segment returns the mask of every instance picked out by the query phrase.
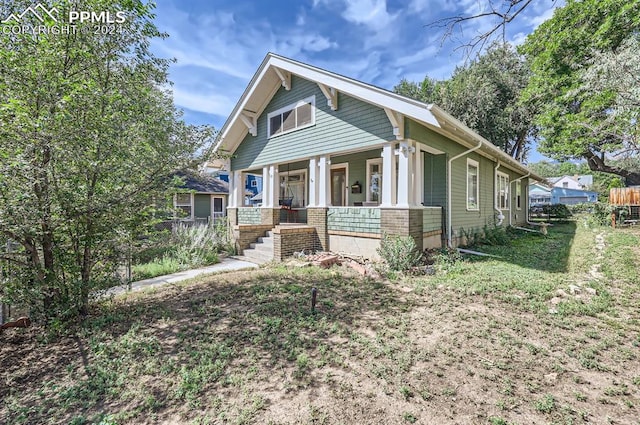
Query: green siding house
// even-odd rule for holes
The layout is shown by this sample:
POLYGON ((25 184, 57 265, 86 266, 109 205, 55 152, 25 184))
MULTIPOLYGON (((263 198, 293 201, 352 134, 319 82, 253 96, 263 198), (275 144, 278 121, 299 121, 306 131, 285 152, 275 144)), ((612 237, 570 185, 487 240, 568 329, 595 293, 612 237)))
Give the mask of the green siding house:
POLYGON ((528 182, 542 179, 437 106, 416 101, 377 87, 274 54, 268 53, 220 132, 215 150, 228 159, 225 166, 230 173, 228 213, 239 251, 247 250, 268 234, 273 240, 273 258, 278 260, 303 249, 333 251, 375 259, 382 234, 410 235, 421 248, 461 245, 464 231, 495 225, 521 225, 527 222, 528 182), (263 177, 262 205, 254 207, 243 207, 244 174, 257 174, 263 177))

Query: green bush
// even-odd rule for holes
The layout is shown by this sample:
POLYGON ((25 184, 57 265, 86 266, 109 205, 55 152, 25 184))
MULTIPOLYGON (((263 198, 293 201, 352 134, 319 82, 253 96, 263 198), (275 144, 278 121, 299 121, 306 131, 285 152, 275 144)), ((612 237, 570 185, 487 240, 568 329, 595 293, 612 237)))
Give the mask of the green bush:
POLYGON ((543 213, 551 218, 564 219, 569 218, 572 214, 567 205, 561 204, 554 204, 548 205, 543 206, 543 213))
POLYGON ((133 276, 136 280, 149 278, 172 273, 183 270, 205 266, 219 262, 218 253, 222 251, 228 251, 231 244, 226 223, 214 225, 194 225, 190 226, 183 224, 176 225, 170 234, 166 233, 158 237, 154 237, 149 246, 134 256, 133 276))
POLYGON ((172 234, 175 250, 172 255, 181 265, 195 267, 212 263, 218 260, 217 253, 220 247, 221 241, 216 226, 208 225, 195 225, 189 226, 181 224, 174 228, 172 234))
POLYGON ((411 236, 400 236, 383 234, 380 245, 377 251, 380 256, 385 262, 390 270, 395 271, 400 271, 404 272, 419 264, 422 258, 422 253, 418 250, 414 240, 411 236))
POLYGON ((481 229, 473 229, 467 230, 463 228, 460 229, 460 233, 466 242, 464 246, 469 247, 481 245, 489 245, 493 246, 504 245, 508 245, 511 239, 505 227, 499 226, 490 226, 486 225, 481 229))

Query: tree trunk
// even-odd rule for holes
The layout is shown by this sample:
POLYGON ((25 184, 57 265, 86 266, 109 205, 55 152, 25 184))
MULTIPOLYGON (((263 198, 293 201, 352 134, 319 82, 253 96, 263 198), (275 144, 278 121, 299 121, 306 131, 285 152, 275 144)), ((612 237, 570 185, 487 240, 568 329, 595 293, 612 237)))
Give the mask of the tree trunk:
POLYGON ((640 173, 628 170, 617 166, 613 166, 606 164, 604 159, 598 156, 591 151, 586 151, 583 155, 586 159, 589 167, 592 171, 596 171, 615 174, 624 178, 627 186, 631 186, 640 185, 640 173))

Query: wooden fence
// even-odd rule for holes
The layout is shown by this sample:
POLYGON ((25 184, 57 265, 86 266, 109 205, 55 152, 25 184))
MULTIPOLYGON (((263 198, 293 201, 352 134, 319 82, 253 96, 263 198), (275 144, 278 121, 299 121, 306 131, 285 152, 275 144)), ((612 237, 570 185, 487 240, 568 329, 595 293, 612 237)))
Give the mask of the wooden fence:
POLYGON ((609 202, 611 205, 624 206, 640 206, 640 187, 629 187, 625 188, 614 188, 610 189, 609 202))

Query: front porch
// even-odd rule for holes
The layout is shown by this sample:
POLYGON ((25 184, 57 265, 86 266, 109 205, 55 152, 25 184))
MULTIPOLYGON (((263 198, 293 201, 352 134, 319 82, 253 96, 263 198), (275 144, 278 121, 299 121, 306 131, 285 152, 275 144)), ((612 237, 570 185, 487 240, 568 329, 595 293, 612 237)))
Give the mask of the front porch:
POLYGON ((306 208, 307 223, 293 223, 279 222, 281 209, 253 207, 242 207, 228 211, 238 254, 250 248, 256 241, 270 233, 273 239, 273 258, 277 261, 281 261, 297 252, 306 251, 330 251, 338 253, 346 253, 370 259, 378 259, 377 249, 383 234, 409 236, 413 237, 419 249, 438 248, 443 245, 443 207, 419 207, 407 209, 372 207, 344 207, 306 208))
POLYGON ((256 207, 243 205, 242 183, 246 173, 257 174, 260 170, 252 169, 234 172, 230 181, 229 219, 232 224, 238 252, 242 252, 268 231, 273 231, 274 236, 281 235, 282 245, 273 249, 281 254, 274 259, 279 260, 303 249, 350 253, 368 258, 378 258, 377 249, 383 234, 412 236, 420 249, 441 246, 444 226, 442 213, 444 200, 438 193, 444 192, 445 177, 443 167, 434 167, 434 158, 444 164, 444 154, 421 143, 409 141, 383 143, 382 148, 315 157, 308 160, 264 166, 261 171, 263 179, 262 204, 256 207), (299 224, 295 232, 283 224, 299 224))

